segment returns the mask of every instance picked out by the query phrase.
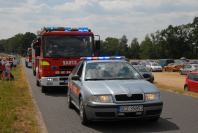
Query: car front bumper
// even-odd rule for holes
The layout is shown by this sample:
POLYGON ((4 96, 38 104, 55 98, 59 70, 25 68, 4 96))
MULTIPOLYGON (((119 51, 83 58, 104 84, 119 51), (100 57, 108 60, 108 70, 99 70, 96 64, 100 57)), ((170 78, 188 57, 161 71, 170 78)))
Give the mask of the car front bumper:
POLYGON ((42 87, 43 86, 67 86, 68 80, 68 76, 59 76, 55 77, 41 77, 40 82, 42 87))
POLYGON ((155 103, 140 103, 128 104, 122 105, 124 104, 116 105, 96 105, 98 106, 91 105, 87 105, 85 110, 87 118, 90 120, 116 120, 133 119, 146 119, 160 117, 162 110, 163 106, 163 102, 159 102, 155 103), (143 105, 143 111, 141 112, 119 112, 118 110, 119 106, 132 106, 134 105, 143 105))

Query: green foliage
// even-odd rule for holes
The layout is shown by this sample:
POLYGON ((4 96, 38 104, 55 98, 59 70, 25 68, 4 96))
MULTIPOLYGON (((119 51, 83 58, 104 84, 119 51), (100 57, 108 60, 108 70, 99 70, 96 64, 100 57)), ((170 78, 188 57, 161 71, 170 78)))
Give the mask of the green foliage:
POLYGON ((31 46, 32 41, 36 38, 36 35, 34 33, 26 32, 27 33, 23 34, 20 33, 16 35, 15 36, 8 39, 6 39, 0 40, 0 51, 2 51, 8 53, 13 53, 18 54, 25 55, 26 53, 27 48, 31 46))

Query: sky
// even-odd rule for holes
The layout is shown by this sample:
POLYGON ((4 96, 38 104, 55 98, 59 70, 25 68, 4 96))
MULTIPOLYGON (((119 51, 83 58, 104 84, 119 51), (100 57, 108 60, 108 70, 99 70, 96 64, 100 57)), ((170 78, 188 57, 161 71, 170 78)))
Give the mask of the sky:
POLYGON ((120 38, 125 34, 130 41, 137 36, 138 40, 143 40, 146 35, 168 27, 168 25, 176 25, 185 24, 189 23, 193 21, 194 17, 198 16, 198 0, 0 0, 0 39, 4 39, 9 38, 13 36, 18 33, 32 32, 35 33, 43 27, 46 26, 85 27, 89 27, 96 34, 100 35, 103 40, 107 37, 115 37, 120 38))

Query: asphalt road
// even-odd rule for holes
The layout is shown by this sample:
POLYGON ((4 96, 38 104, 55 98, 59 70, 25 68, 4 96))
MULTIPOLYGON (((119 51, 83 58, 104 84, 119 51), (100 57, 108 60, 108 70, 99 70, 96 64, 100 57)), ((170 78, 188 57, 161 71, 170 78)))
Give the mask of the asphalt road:
POLYGON ((90 126, 85 126, 81 125, 79 116, 78 111, 69 109, 67 106, 66 97, 66 91, 63 89, 57 89, 55 88, 47 93, 48 94, 41 93, 41 88, 37 87, 36 84, 35 78, 32 73, 32 70, 28 68, 25 68, 26 75, 31 87, 33 93, 33 97, 36 101, 40 110, 49 133, 97 133, 101 132, 106 133, 131 133, 154 132, 177 133, 198 133, 198 99, 190 97, 172 93, 166 92, 161 92, 163 101, 164 101, 164 106, 162 114, 160 120, 156 123, 152 123, 140 121, 131 121, 109 122, 95 122, 89 125, 90 126))

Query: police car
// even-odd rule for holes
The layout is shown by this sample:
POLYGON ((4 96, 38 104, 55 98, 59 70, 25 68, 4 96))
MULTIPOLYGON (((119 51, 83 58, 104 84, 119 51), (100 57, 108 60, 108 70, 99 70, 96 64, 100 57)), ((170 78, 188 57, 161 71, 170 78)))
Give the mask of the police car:
POLYGON ((82 124, 86 124, 91 121, 102 120, 115 120, 139 118, 143 118, 148 119, 154 121, 158 120, 162 111, 163 103, 160 97, 160 93, 158 89, 154 85, 143 79, 143 77, 126 61, 124 57, 84 57, 80 63, 76 66, 70 75, 68 81, 68 97, 67 95, 68 107, 71 108, 76 107, 79 111, 82 124))

